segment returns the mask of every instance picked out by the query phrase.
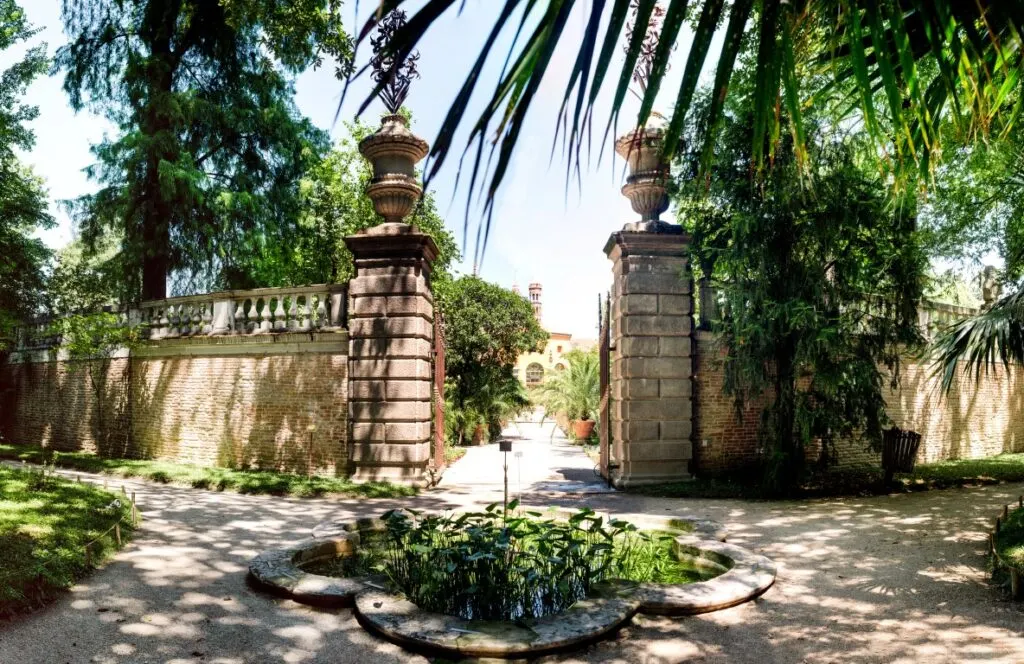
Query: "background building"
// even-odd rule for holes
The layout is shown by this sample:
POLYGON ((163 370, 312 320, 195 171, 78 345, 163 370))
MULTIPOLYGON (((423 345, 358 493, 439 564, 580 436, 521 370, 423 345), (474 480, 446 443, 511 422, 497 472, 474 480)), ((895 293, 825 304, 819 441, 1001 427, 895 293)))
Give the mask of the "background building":
MULTIPOLYGON (((528 286, 528 298, 533 308, 534 314, 538 322, 550 334, 549 339, 543 351, 524 354, 518 358, 515 369, 517 377, 528 386, 539 384, 551 372, 564 370, 568 365, 563 355, 574 349, 588 349, 596 346, 596 339, 573 339, 571 334, 548 330, 544 325, 542 315, 542 284, 534 282, 528 286)), ((513 285, 513 292, 522 293, 517 285, 513 285)))

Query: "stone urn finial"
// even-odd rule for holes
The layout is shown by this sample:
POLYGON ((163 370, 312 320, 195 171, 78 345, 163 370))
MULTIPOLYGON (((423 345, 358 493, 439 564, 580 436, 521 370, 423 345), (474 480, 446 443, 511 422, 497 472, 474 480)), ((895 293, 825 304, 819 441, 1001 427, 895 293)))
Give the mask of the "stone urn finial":
POLYGON ((633 210, 642 216, 640 221, 627 223, 623 230, 646 232, 672 232, 680 227, 660 220, 660 214, 668 208, 669 202, 667 188, 670 176, 670 169, 662 156, 666 126, 665 117, 653 112, 649 121, 645 127, 638 128, 617 140, 615 144, 616 152, 626 160, 630 171, 621 193, 630 200, 633 210))
POLYGON ((422 195, 422 189, 417 180, 414 166, 428 154, 428 144, 409 130, 408 120, 399 112, 408 96, 411 82, 419 76, 417 68, 419 53, 413 52, 400 59, 396 58, 391 48, 391 42, 406 22, 405 11, 395 9, 380 17, 376 33, 371 39, 373 54, 370 65, 374 82, 379 85, 378 96, 388 110, 378 131, 360 142, 359 151, 372 165, 373 177, 365 192, 373 201, 376 212, 384 217, 386 224, 401 225, 422 195))
POLYGON ((398 114, 384 115, 380 129, 360 142, 359 151, 372 165, 373 177, 365 192, 373 202, 376 211, 390 224, 403 223, 404 218, 410 214, 423 192, 415 172, 415 165, 428 154, 428 143, 409 131, 407 119, 398 114))

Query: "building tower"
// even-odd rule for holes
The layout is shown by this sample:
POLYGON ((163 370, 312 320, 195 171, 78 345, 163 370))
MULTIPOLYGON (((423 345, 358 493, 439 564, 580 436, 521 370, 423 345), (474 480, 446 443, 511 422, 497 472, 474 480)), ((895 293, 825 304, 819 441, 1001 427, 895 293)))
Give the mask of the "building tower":
POLYGON ((533 308, 535 317, 539 324, 542 322, 542 309, 541 298, 542 288, 541 283, 530 283, 528 289, 530 302, 533 308))

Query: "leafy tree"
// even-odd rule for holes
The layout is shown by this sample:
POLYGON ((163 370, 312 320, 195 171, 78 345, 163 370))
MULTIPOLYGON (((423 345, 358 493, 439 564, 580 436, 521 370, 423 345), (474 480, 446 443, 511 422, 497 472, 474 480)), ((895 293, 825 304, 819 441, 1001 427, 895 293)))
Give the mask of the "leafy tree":
MULTIPOLYGON (((798 158, 796 141, 784 138, 775 150, 773 167, 759 179, 751 179, 755 166, 750 146, 754 127, 748 112, 741 107, 730 109, 716 143, 707 192, 710 213, 688 220, 706 241, 697 251, 701 266, 713 266, 713 275, 725 294, 726 312, 719 326, 726 348, 725 387, 740 407, 763 394, 768 397, 762 413, 760 435, 767 453, 766 483, 780 493, 791 490, 803 477, 808 444, 821 441, 823 464, 833 459, 835 440, 859 438, 878 447, 885 417, 883 393, 887 380, 898 379, 900 354, 920 342, 915 308, 921 296, 926 259, 916 234, 914 204, 886 197, 887 188, 860 163, 861 146, 823 120, 805 118, 807 154, 798 158), (797 160, 804 158, 811 168, 804 170, 797 160)), ((702 194, 705 184, 694 184, 703 154, 695 151, 682 160, 681 181, 691 197, 702 194)))
MULTIPOLYGON (((33 233, 39 229, 50 228, 55 224, 48 212, 48 197, 40 179, 21 163, 15 151, 32 149, 34 134, 27 124, 38 116, 38 108, 23 104, 20 100, 30 83, 48 68, 44 44, 29 48, 23 59, 0 74, 0 258, 0 355, 9 347, 13 326, 39 310, 43 288, 45 268, 52 253, 33 233)), ((12 0, 0 0, 0 52, 29 38, 37 32, 28 24, 23 10, 12 0)))
MULTIPOLYGON (((238 266, 251 286, 285 286, 316 283, 344 283, 354 275, 352 257, 344 243, 345 237, 383 222, 364 192, 372 176, 372 168, 358 150, 358 143, 375 130, 359 121, 346 125, 350 134, 307 171, 300 183, 300 199, 301 215, 291 242, 267 244, 243 258, 238 266)), ((433 193, 427 191, 408 220, 433 238, 438 246, 439 254, 434 266, 435 281, 446 279, 449 267, 459 257, 458 246, 438 213, 433 193)))
POLYGON ((108 236, 99 240, 91 253, 80 240, 75 240, 57 252, 56 264, 47 281, 47 307, 52 315, 58 316, 81 312, 94 312, 106 307, 116 307, 121 293, 120 277, 123 271, 120 265, 119 242, 116 237, 108 236))
POLYGON ((531 402, 525 387, 515 375, 513 369, 494 370, 492 378, 481 384, 471 392, 458 404, 451 394, 446 400, 445 426, 447 439, 454 445, 462 445, 467 440, 473 440, 478 432, 492 439, 500 435, 503 422, 519 414, 529 407, 531 402))
POLYGON ((536 320, 530 303, 521 295, 467 274, 435 290, 438 305, 444 317, 446 373, 448 381, 446 390, 451 408, 449 412, 453 422, 461 420, 472 423, 470 433, 478 423, 493 431, 505 410, 496 405, 499 401, 515 404, 521 391, 509 379, 518 383, 513 374, 515 362, 521 354, 540 349, 548 336, 536 320))
POLYGON ((298 181, 326 147, 326 136, 298 114, 289 77, 332 56, 345 75, 351 60, 351 44, 340 23, 340 0, 300 0, 284 3, 273 0, 83 0, 64 3, 64 22, 72 41, 58 52, 57 64, 65 73, 64 85, 74 109, 90 108, 108 117, 119 126, 120 134, 93 147, 97 162, 88 173, 103 186, 97 193, 79 198, 71 208, 87 245, 92 248, 106 231, 115 231, 122 239, 123 282, 127 298, 163 298, 169 276, 175 277, 179 291, 197 287, 233 286, 241 278, 237 262, 253 249, 289 241, 299 209, 298 181))

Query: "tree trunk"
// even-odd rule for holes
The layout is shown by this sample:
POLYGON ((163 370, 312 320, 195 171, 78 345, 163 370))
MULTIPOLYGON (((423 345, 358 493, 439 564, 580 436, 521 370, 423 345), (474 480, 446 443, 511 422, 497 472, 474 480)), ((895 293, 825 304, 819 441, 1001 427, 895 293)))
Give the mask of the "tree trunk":
POLYGON ((802 445, 795 437, 795 403, 796 395, 795 354, 795 341, 790 334, 779 342, 775 352, 776 373, 775 390, 776 394, 774 431, 776 452, 771 469, 773 486, 781 493, 789 493, 795 486, 803 470, 804 456, 802 445))
MULTIPOLYGON (((149 0, 157 5, 148 8, 151 13, 159 13, 159 17, 152 24, 153 29, 142 33, 149 49, 149 57, 144 66, 147 82, 144 100, 140 109, 142 134, 148 139, 148 152, 145 163, 143 194, 141 203, 142 277, 142 300, 163 299, 168 295, 166 286, 171 254, 170 229, 172 211, 160 181, 160 167, 163 162, 176 162, 178 155, 176 130, 173 119, 174 115, 170 98, 173 93, 174 78, 181 56, 172 49, 172 40, 177 29, 181 8, 181 0, 149 0)), ((180 44, 178 49, 183 51, 188 45, 180 44)))

